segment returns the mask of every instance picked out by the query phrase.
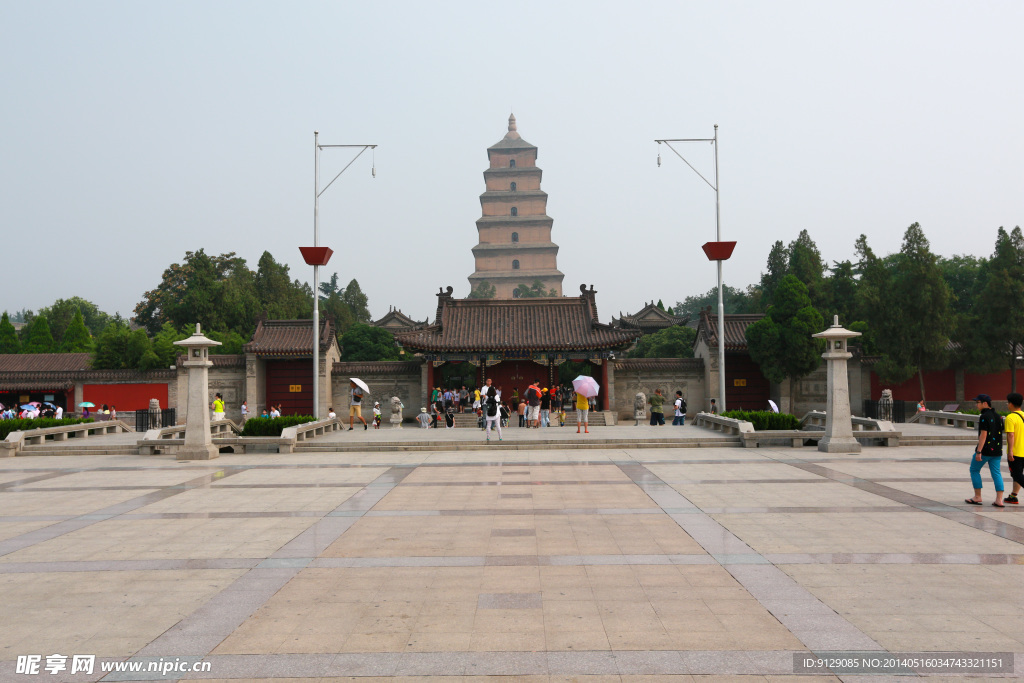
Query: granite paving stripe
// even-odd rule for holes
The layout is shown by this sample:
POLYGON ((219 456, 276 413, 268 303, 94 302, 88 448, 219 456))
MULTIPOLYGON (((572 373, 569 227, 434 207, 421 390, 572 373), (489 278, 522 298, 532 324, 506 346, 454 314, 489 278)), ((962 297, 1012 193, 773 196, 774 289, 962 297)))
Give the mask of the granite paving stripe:
POLYGON ((322 511, 283 511, 219 512, 193 512, 171 513, 129 513, 120 515, 120 519, 208 519, 221 518, 244 519, 296 517, 322 517, 330 514, 330 510, 322 511))
POLYGON ((992 565, 1024 564, 1024 554, 982 554, 960 553, 784 553, 765 553, 764 557, 776 565, 793 564, 921 564, 925 565, 940 564, 992 565))
POLYGON ((519 537, 536 536, 536 529, 504 529, 499 528, 491 530, 491 537, 519 537))
POLYGON ((696 480, 664 479, 665 483, 672 485, 684 484, 689 485, 714 484, 734 484, 738 486, 743 486, 761 484, 815 484, 828 483, 828 480, 822 479, 813 479, 802 478, 798 479, 700 479, 696 480))
POLYGON ((16 563, 0 563, 0 573, 84 572, 107 571, 169 570, 196 569, 220 569, 251 568, 257 566, 262 560, 254 558, 209 558, 203 559, 139 560, 22 562, 16 563))
POLYGON ((156 485, 126 485, 122 486, 104 486, 58 487, 30 488, 22 487, 6 489, 6 492, 72 492, 95 491, 121 491, 161 489, 171 487, 163 487, 156 485))
POLYGON ((917 510, 909 506, 903 505, 899 506, 844 506, 822 507, 715 507, 701 508, 705 514, 760 514, 783 513, 789 514, 794 513, 867 513, 890 512, 916 512, 917 510))
MULTIPOLYGON (((1024 528, 1007 524, 992 518, 977 514, 967 509, 952 506, 874 482, 849 475, 820 465, 794 462, 793 466, 854 487, 914 508, 918 510, 930 513, 1020 544, 1024 544, 1024 528)), ((966 482, 966 478, 957 481, 966 482)), ((1008 514, 1014 514, 1011 508, 1008 514)))
MULTIPOLYGON (((0 557, 31 546, 63 535, 164 499, 190 489, 209 485, 216 473, 211 473, 171 487, 161 489, 154 487, 144 487, 153 492, 115 504, 88 514, 79 516, 30 532, 0 542, 0 557), (160 490, 152 491, 156 488, 160 490)), ((238 472, 219 470, 220 476, 225 477, 238 472)))
POLYGON ((477 609, 542 609, 542 598, 541 593, 483 593, 478 595, 477 609))
POLYGON ((62 471, 48 472, 32 476, 22 479, 12 481, 0 484, 0 491, 17 488, 28 484, 51 479, 82 471, 83 470, 60 470, 62 471))
MULTIPOLYGON (((739 582, 741 586, 764 606, 798 639, 810 649, 860 650, 885 651, 882 647, 855 626, 818 599, 806 589, 712 518, 706 514, 684 514, 674 513, 669 516, 710 554, 739 582), (790 614, 784 609, 793 600, 804 606, 799 614, 790 614), (765 601, 776 601, 771 606, 765 601)), ((664 490, 667 486, 644 466, 621 465, 622 470, 644 490, 663 498, 667 497, 664 490)), ((684 496, 677 494, 685 503, 694 507, 684 496)))

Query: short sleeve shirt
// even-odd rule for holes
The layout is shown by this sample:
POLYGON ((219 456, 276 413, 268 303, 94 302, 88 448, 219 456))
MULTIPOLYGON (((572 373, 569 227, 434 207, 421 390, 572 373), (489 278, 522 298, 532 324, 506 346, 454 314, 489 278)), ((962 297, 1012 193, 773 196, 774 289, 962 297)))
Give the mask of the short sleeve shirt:
POLYGON ((1014 433, 1013 451, 1010 454, 1015 458, 1024 458, 1024 414, 1020 411, 1013 411, 1007 415, 1005 422, 1005 431, 1007 434, 1014 433))
POLYGON ((581 394, 577 394, 576 401, 576 408, 580 410, 589 410, 589 399, 581 394))
POLYGON ((656 412, 659 413, 663 412, 664 397, 657 394, 653 394, 650 399, 650 403, 652 407, 652 412, 656 412))
POLYGON ((351 401, 353 405, 360 405, 363 397, 363 390, 358 387, 351 389, 351 401))
POLYGON ((982 449, 982 456, 1001 456, 1002 452, 1002 428, 1000 416, 991 408, 986 408, 981 413, 978 424, 979 432, 983 431, 987 431, 987 437, 982 449))
POLYGON ((531 386, 527 391, 527 400, 529 405, 534 407, 540 405, 540 393, 535 387, 531 386))

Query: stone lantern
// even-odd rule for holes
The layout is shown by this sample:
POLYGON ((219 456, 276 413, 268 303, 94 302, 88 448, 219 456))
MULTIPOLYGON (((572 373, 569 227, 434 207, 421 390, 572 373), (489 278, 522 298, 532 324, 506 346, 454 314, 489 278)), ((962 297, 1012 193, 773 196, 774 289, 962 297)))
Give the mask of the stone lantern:
POLYGON ((826 340, 827 348, 822 356, 827 362, 827 406, 825 436, 819 441, 818 450, 824 452, 860 452, 861 446, 853 436, 847 369, 847 360, 853 356, 848 350, 848 340, 862 334, 842 328, 836 315, 833 325, 823 332, 811 336, 826 340))
POLYGON ((188 368, 188 398, 185 424, 186 428, 184 446, 178 451, 177 458, 181 460, 206 460, 218 457, 218 450, 212 443, 210 428, 210 411, 207 405, 208 395, 208 369, 213 365, 208 356, 209 348, 222 344, 204 336, 201 332, 200 324, 196 323, 196 332, 191 337, 173 343, 185 348, 187 356, 183 366, 188 368))

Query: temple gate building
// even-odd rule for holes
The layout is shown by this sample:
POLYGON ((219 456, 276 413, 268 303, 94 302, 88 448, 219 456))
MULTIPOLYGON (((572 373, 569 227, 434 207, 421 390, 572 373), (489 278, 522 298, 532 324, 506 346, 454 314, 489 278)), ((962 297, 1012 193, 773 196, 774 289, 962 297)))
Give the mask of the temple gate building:
POLYGON ((521 285, 531 286, 538 280, 547 292, 553 289, 556 296, 562 296, 563 274, 557 269, 556 258, 559 247, 551 241, 552 218, 546 214, 547 194, 540 189, 542 170, 536 166, 538 148, 523 140, 517 131, 515 118, 513 114, 509 118, 508 131, 504 138, 487 149, 490 165, 484 173, 485 191, 480 197, 482 216, 477 222, 479 243, 473 248, 475 271, 469 278, 471 289, 476 290, 484 281, 495 287, 495 298, 512 298, 517 296, 517 288, 521 285))

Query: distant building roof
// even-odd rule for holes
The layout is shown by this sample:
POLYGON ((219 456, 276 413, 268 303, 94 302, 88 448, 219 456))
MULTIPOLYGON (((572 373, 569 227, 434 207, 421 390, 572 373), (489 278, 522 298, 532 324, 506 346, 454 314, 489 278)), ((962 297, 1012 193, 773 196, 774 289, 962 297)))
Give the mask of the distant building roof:
MULTIPOLYGON (((725 351, 747 351, 746 330, 751 324, 764 317, 764 314, 726 314, 724 318, 725 328, 725 351)), ((717 314, 711 314, 710 309, 702 309, 698 323, 695 344, 703 339, 709 348, 717 348, 719 339, 717 314)))
POLYGON ((89 370, 91 366, 92 354, 88 353, 42 353, 38 354, 0 354, 0 372, 64 372, 89 370))
POLYGON ((418 329, 427 325, 430 321, 417 322, 405 314, 399 309, 395 308, 389 308, 389 312, 379 320, 370 323, 373 327, 378 327, 392 331, 418 329))
POLYGON ((142 371, 131 369, 90 369, 92 357, 90 353, 48 353, 44 354, 0 354, 0 391, 29 391, 53 389, 61 390, 69 388, 77 381, 102 380, 113 380, 124 381, 163 379, 175 377, 174 371, 169 369, 142 371))
POLYGON ((661 309, 652 301, 635 314, 620 315, 618 319, 612 318, 612 326, 628 329, 638 329, 646 334, 677 325, 686 325, 689 321, 689 316, 676 316, 661 309))
POLYGON ((616 373, 624 373, 641 371, 652 372, 679 372, 691 370, 702 370, 704 366, 704 360, 700 358, 631 358, 616 361, 616 373))
MULTIPOLYGON (((235 367, 245 367, 246 361, 244 354, 216 354, 212 353, 208 355, 208 360, 212 362, 214 368, 235 367)), ((176 365, 181 368, 187 359, 184 353, 176 358, 176 365)))
POLYGON ((410 361, 345 362, 335 363, 331 371, 332 375, 357 376, 365 374, 382 375, 396 375, 414 373, 419 374, 422 364, 418 359, 410 361))
POLYGON ((598 321, 594 289, 587 290, 584 284, 579 297, 500 299, 453 299, 451 286, 438 294, 438 311, 434 323, 420 330, 395 333, 395 338, 407 348, 428 352, 489 352, 515 350, 555 351, 614 349, 630 346, 642 334, 638 331, 617 329, 598 321))
MULTIPOLYGON (((312 355, 312 319, 304 320, 259 320, 251 341, 244 346, 245 353, 253 353, 259 356, 293 356, 312 355)), ((321 318, 319 340, 321 352, 326 352, 336 341, 334 321, 329 318, 321 318)))
POLYGON ((509 119, 508 132, 502 140, 488 148, 488 150, 523 149, 536 149, 536 147, 522 139, 516 128, 516 121, 514 115, 510 115, 509 119))

